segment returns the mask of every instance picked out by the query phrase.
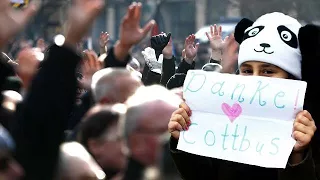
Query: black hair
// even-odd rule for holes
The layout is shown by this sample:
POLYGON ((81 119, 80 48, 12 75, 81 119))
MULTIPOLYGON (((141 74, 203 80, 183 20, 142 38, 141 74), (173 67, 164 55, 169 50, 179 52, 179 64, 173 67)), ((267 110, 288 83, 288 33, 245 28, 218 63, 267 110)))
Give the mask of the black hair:
POLYGON ((114 124, 118 122, 120 115, 118 112, 111 110, 111 108, 107 107, 102 107, 99 111, 84 118, 82 122, 79 125, 79 129, 77 137, 79 143, 80 142, 87 150, 88 148, 88 140, 91 139, 95 139, 99 138, 106 133, 109 128, 114 124))

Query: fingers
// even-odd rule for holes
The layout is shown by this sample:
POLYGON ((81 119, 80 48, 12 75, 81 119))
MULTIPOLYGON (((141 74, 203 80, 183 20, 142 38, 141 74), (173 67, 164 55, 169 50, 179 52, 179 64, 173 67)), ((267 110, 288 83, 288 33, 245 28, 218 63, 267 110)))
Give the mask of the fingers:
POLYGON ((311 115, 308 111, 305 110, 301 112, 301 114, 310 120, 313 121, 313 119, 311 115))
POLYGON ((313 137, 313 133, 314 133, 312 129, 308 128, 308 126, 305 126, 305 125, 301 123, 295 122, 293 128, 293 132, 297 131, 305 134, 312 134, 313 137))
POLYGON ((222 26, 219 26, 218 31, 218 35, 221 36, 222 34, 222 26))
POLYGON ((175 121, 170 121, 168 125, 168 130, 170 134, 171 132, 171 136, 175 138, 175 139, 179 139, 180 133, 180 131, 183 131, 183 129, 181 125, 177 122, 175 121))
POLYGON ((189 118, 187 119, 189 120, 185 119, 185 115, 187 115, 187 118, 188 116, 185 111, 184 109, 180 108, 173 113, 171 118, 170 121, 174 121, 179 123, 185 131, 186 130, 187 130, 190 124, 190 120, 189 118))
POLYGON ((312 136, 304 134, 304 133, 297 131, 296 131, 293 133, 293 137, 297 142, 300 146, 304 146, 310 143, 310 142, 312 138, 312 136))
POLYGON ((185 48, 186 48, 191 45, 192 45, 192 47, 196 48, 195 40, 196 38, 194 34, 193 34, 191 35, 190 35, 186 38, 185 43, 185 48))
POLYGON ((183 129, 181 125, 176 121, 170 121, 168 125, 168 129, 171 134, 172 132, 178 130, 179 131, 183 131, 183 129))
POLYGON ((134 16, 133 17, 135 21, 140 21, 141 13, 142 4, 139 2, 137 3, 135 3, 134 10, 134 16))
POLYGON ((190 117, 192 113, 191 110, 188 105, 184 102, 182 102, 179 106, 179 108, 183 108, 187 113, 190 117))
POLYGON ((294 123, 294 130, 300 131, 307 134, 313 134, 316 130, 315 122, 314 121, 311 116, 311 114, 307 111, 303 111, 299 113, 298 112, 296 119, 294 123))
POLYGON ((144 36, 146 36, 148 33, 153 27, 155 23, 155 22, 156 21, 152 20, 150 21, 143 27, 142 31, 144 36))
POLYGON ((299 150, 303 149, 309 144, 310 144, 312 137, 313 137, 316 130, 316 127, 314 121, 311 116, 311 114, 307 111, 303 111, 299 113, 298 113, 294 122, 293 128, 293 132, 292 136, 297 142, 296 147, 295 145, 295 150, 299 151, 299 150))
POLYGON ((213 36, 215 31, 214 30, 214 26, 211 25, 210 28, 210 35, 213 36))
POLYGON ((219 34, 218 29, 216 24, 214 24, 214 33, 212 33, 216 36, 220 35, 219 34))
POLYGON ((126 15, 127 18, 134 17, 135 13, 135 10, 136 2, 134 2, 128 7, 127 16, 126 15))
POLYGON ((205 33, 209 41, 211 40, 211 38, 208 32, 205 33))

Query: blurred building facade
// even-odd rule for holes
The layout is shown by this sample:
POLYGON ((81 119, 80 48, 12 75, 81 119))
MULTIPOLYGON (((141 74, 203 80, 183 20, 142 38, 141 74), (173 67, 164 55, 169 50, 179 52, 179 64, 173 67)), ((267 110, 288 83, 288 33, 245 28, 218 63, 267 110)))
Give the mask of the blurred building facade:
MULTIPOLYGON (((151 19, 155 19, 159 27, 159 30, 165 32, 171 32, 176 40, 183 41, 186 36, 197 31, 200 28, 208 24, 213 24, 222 19, 246 17, 254 19, 265 13, 275 11, 279 11, 290 14, 307 22, 315 22, 320 20, 320 0, 256 0, 139 0, 144 4, 143 9, 143 16, 141 25, 151 19)), ((39 13, 31 23, 24 33, 24 35, 36 39, 39 37, 43 37, 48 40, 52 40, 53 36, 63 32, 63 26, 67 17, 66 11, 71 4, 72 0, 42 0, 42 7, 39 13)), ((106 0, 106 7, 97 21, 91 34, 93 39, 97 39, 101 31, 107 31, 115 41, 118 37, 119 27, 121 20, 132 0, 106 0)), ((97 46, 97 41, 92 43, 97 46)))

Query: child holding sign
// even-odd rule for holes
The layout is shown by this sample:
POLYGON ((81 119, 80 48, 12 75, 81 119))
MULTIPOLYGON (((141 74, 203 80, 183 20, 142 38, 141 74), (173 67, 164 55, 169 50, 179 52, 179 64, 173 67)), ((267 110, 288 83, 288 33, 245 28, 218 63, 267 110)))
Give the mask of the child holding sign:
MULTIPOLYGON (((318 112, 315 110, 318 97, 316 93, 316 78, 310 75, 319 63, 319 55, 317 49, 320 45, 320 31, 318 27, 311 25, 302 26, 297 20, 281 13, 271 13, 262 16, 255 22, 245 19, 239 22, 235 30, 235 38, 240 45, 240 49, 238 61, 240 75, 249 76, 264 76, 274 78, 290 79, 307 81, 308 85, 305 102, 305 109, 309 110, 318 119, 318 112)), ((179 109, 173 113, 168 126, 169 131, 171 134, 170 147, 172 156, 183 179, 192 180, 202 179, 219 180, 251 179, 264 180, 314 180, 318 179, 316 170, 314 157, 317 157, 311 153, 311 142, 316 130, 316 125, 310 113, 305 110, 297 114, 293 126, 293 131, 292 136, 296 141, 288 163, 285 169, 266 168, 242 164, 190 154, 176 149, 180 135, 180 131, 187 131, 191 123, 190 117, 192 113, 189 107, 186 103, 181 103, 179 109)))

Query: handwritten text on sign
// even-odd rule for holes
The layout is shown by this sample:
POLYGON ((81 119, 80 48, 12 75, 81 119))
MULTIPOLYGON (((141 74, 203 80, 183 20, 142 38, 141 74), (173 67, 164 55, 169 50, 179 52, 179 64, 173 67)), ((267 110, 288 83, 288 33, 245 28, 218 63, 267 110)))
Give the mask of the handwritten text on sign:
POLYGON ((291 137, 293 121, 297 113, 302 110, 306 88, 306 82, 262 77, 247 77, 236 75, 223 74, 212 72, 206 72, 198 70, 188 71, 184 86, 184 97, 192 112, 191 120, 192 124, 189 130, 180 134, 178 149, 194 154, 258 166, 276 168, 283 168, 285 167, 295 142, 291 137))

